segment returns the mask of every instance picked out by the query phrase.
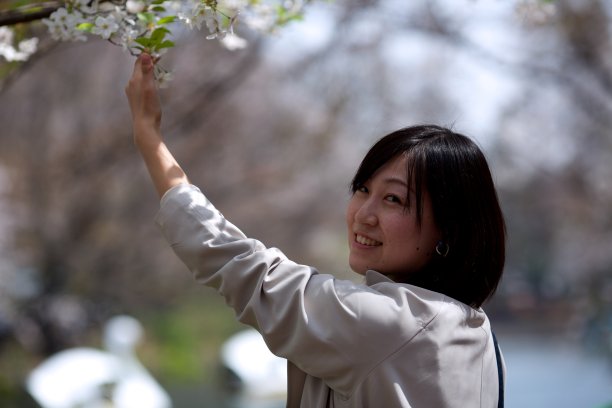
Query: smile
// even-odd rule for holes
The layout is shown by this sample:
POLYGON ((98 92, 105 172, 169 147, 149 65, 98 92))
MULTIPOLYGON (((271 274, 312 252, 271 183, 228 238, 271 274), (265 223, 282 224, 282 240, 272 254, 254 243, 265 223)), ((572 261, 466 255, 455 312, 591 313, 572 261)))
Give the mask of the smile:
POLYGON ((363 236, 361 235, 356 234, 355 237, 355 241, 360 244, 368 246, 378 246, 382 245, 382 242, 377 241, 363 236))

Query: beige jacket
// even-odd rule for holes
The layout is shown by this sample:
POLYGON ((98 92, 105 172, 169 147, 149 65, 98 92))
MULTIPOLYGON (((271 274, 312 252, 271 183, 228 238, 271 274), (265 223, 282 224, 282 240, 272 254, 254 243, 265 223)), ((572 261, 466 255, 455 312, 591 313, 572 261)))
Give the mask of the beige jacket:
POLYGON ((442 294, 405 284, 399 284, 374 271, 367 272, 365 284, 358 284, 318 273, 313 267, 295 264, 276 248, 267 248, 259 241, 247 238, 240 230, 224 218, 195 186, 182 185, 172 188, 163 198, 156 220, 173 249, 201 283, 216 289, 234 310, 238 319, 260 331, 271 351, 289 361, 288 407, 370 407, 374 408, 413 407, 486 407, 497 407, 498 390, 497 367, 489 322, 485 314, 442 294))

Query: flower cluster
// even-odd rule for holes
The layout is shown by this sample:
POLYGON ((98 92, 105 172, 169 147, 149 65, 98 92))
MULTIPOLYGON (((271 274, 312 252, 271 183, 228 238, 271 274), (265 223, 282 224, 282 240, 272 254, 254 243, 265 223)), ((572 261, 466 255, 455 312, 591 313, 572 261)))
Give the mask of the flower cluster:
MULTIPOLYGON (((261 32, 270 32, 290 21, 301 18, 304 6, 307 0, 112 0, 66 0, 64 4, 43 21, 53 39, 60 41, 86 41, 89 35, 97 36, 123 48, 135 56, 145 51, 157 59, 169 48, 174 47, 174 42, 170 40, 173 26, 181 25, 191 29, 201 29, 205 27, 208 32, 205 38, 219 40, 224 47, 233 50, 243 48, 247 45, 247 41, 236 34, 235 28, 239 23, 253 30, 261 32)), ((20 42, 15 49, 9 37, 9 31, 3 30, 0 34, 0 55, 8 58, 25 60, 36 48, 36 39, 20 42)), ((156 71, 158 80, 163 82, 169 78, 169 73, 158 67, 156 71)))
POLYGON ((8 61, 25 61, 37 50, 38 42, 38 38, 32 38, 16 42, 13 31, 7 27, 0 27, 0 56, 4 57, 8 61))

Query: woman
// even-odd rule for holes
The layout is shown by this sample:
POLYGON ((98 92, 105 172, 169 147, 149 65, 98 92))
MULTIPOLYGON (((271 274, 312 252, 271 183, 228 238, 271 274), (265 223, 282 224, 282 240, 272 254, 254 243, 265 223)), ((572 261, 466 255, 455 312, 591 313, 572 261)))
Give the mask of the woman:
POLYGON ((351 269, 365 276, 365 284, 342 281, 290 261, 280 251, 248 238, 221 215, 196 187, 190 185, 187 177, 164 144, 160 132, 161 111, 153 77, 153 63, 148 55, 140 56, 126 90, 132 112, 135 141, 162 201, 157 221, 173 249, 201 283, 215 288, 235 311, 239 320, 261 332, 272 352, 288 360, 288 407, 495 407, 502 401, 503 365, 497 353, 488 318, 479 306, 494 293, 502 272, 504 257, 504 224, 490 173, 482 153, 469 139, 440 127, 426 126, 402 129, 380 140, 365 157, 354 178, 347 216, 351 269))

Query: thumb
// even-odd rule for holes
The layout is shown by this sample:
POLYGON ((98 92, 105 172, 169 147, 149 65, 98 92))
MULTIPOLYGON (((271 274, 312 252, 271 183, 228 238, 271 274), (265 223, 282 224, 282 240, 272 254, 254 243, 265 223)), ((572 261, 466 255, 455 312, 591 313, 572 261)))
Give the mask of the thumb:
POLYGON ((151 56, 148 54, 144 53, 140 55, 142 71, 144 73, 148 73, 152 70, 153 66, 153 62, 151 56))

